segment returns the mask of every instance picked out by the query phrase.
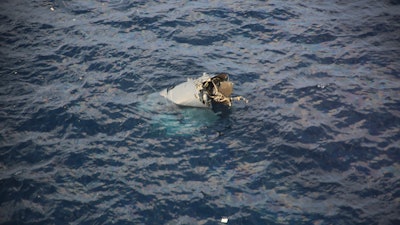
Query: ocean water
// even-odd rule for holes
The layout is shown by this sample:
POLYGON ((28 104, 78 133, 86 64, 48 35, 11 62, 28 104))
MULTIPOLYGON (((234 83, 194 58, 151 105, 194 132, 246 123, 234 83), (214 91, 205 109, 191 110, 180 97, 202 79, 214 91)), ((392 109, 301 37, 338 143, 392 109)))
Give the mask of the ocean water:
POLYGON ((396 0, 330 1, 307 0, 303 1, 183 1, 71 0, 1 0, 0 8, 0 224, 14 225, 21 224, 221 224, 221 217, 227 217, 229 225, 324 224, 400 224, 400 2, 396 0), (234 94, 246 97, 250 102, 236 102, 228 113, 218 116, 210 110, 178 107, 159 96, 157 92, 203 73, 227 72, 235 85, 234 94))

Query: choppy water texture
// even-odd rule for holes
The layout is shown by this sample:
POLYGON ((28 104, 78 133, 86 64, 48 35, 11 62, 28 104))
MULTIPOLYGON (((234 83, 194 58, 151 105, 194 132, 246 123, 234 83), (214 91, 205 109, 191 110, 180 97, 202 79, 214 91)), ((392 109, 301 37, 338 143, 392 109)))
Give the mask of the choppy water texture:
POLYGON ((223 215, 229 218, 228 224, 336 224, 400 224, 400 5, 399 1, 307 1, 145 1, 105 0, 91 1, 66 0, 44 1, 1 0, 0 5, 0 97, 0 224, 219 224, 223 215), (228 115, 218 116, 208 110, 177 107, 161 98, 157 92, 172 85, 200 76, 204 72, 228 72, 235 85, 234 94, 247 97, 250 103, 236 102, 228 115))

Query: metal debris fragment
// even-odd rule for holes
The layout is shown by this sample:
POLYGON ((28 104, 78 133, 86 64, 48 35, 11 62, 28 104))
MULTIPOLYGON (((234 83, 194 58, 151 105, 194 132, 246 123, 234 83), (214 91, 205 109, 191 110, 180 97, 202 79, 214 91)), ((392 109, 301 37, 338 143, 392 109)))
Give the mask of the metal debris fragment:
POLYGON ((232 105, 232 101, 242 101, 249 102, 245 98, 241 96, 231 97, 233 90, 233 83, 229 79, 228 74, 224 73, 219 73, 212 77, 206 73, 203 73, 203 76, 195 80, 189 79, 185 82, 171 88, 169 88, 161 92, 160 94, 168 99, 178 105, 196 107, 212 107, 213 104, 221 104, 231 108, 232 105))

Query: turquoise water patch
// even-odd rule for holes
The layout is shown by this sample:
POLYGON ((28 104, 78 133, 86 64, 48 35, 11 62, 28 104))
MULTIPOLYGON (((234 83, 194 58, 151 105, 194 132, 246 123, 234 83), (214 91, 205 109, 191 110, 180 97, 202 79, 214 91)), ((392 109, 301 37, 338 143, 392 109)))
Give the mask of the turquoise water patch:
POLYGON ((142 111, 144 116, 149 115, 148 118, 150 126, 150 133, 154 134, 170 136, 181 135, 193 135, 199 132, 216 123, 218 119, 218 115, 208 108, 198 108, 178 106, 159 95, 159 93, 153 93, 145 97, 139 105, 139 110, 142 111))

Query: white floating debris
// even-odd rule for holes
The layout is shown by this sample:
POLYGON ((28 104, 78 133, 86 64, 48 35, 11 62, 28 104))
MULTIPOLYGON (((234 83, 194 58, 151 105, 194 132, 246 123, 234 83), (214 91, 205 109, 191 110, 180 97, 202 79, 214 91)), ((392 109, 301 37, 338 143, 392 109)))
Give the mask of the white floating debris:
POLYGON ((222 223, 226 223, 224 224, 228 223, 228 218, 226 217, 222 217, 221 222, 222 223))
POLYGON ((50 10, 52 11, 56 10, 52 7, 50 7, 50 10))
POLYGON ((231 107, 232 103, 232 100, 243 100, 247 102, 247 100, 240 96, 235 97, 231 97, 233 90, 233 83, 229 81, 228 74, 224 73, 219 73, 212 77, 205 73, 197 79, 189 79, 185 82, 170 88, 163 90, 160 94, 171 101, 178 105, 194 107, 212 107, 213 104, 221 104, 226 106, 231 107))

